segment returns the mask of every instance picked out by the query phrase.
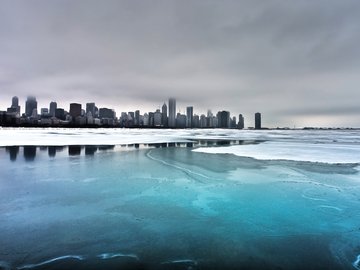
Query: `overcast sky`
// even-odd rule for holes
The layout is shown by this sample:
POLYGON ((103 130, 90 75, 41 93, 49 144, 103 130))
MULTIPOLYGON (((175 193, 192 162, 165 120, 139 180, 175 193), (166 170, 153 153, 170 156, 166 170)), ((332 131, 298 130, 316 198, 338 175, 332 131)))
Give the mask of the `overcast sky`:
POLYGON ((210 109, 215 113, 219 110, 229 110, 232 115, 245 114, 245 126, 253 126, 253 114, 258 111, 262 112, 264 125, 272 127, 281 126, 360 126, 360 0, 243 0, 225 1, 195 0, 161 1, 153 0, 105 1, 91 0, 0 0, 0 111, 9 106, 13 95, 18 95, 23 112, 26 96, 30 94, 37 96, 39 107, 46 107, 52 99, 67 110, 70 102, 84 103, 95 101, 98 106, 114 108, 119 115, 121 111, 153 111, 161 106, 170 96, 177 97, 178 111, 185 112, 187 105, 193 105, 195 113, 201 114, 210 109))

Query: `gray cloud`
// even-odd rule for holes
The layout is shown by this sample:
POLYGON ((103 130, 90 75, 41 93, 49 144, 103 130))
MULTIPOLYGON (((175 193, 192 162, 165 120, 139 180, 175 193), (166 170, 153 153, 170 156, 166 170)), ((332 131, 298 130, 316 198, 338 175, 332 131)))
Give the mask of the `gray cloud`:
POLYGON ((209 107, 215 112, 221 109, 230 110, 233 114, 244 113, 251 126, 254 111, 263 111, 265 125, 273 126, 310 124, 340 126, 360 126, 360 107, 358 103, 360 96, 358 75, 360 70, 360 2, 356 0, 285 1, 281 0, 200 1, 136 0, 129 1, 61 0, 1 0, 0 8, 0 108, 8 106, 12 95, 18 95, 24 103, 27 94, 37 95, 41 106, 46 106, 50 100, 56 100, 65 107, 70 100, 79 102, 96 101, 101 106, 114 107, 118 112, 137 109, 154 110, 171 95, 176 97, 183 112, 187 104, 195 105, 195 112, 202 113, 209 107))

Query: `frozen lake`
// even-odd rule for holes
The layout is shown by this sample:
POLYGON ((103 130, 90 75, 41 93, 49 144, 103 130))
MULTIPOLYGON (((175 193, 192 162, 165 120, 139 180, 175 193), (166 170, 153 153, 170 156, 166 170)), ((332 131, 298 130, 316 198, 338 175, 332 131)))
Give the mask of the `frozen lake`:
POLYGON ((239 269, 360 269, 360 132, 355 130, 335 131, 320 130, 306 131, 188 130, 89 129, 0 129, 0 269, 239 269))

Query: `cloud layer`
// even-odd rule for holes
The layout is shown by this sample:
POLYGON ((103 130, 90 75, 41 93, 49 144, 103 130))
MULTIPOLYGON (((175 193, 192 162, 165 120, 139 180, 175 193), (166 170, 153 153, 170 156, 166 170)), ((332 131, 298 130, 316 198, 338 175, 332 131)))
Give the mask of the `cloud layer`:
POLYGON ((186 105, 193 105, 197 113, 204 113, 208 107, 215 112, 221 109, 231 110, 232 114, 244 113, 249 126, 253 125, 253 112, 262 111, 264 123, 269 126, 360 126, 360 78, 360 2, 356 0, 314 0, 295 1, 273 0, 202 1, 136 0, 127 1, 63 0, 2 0, 0 5, 0 109, 9 105, 11 96, 19 95, 23 106, 27 94, 37 95, 41 106, 45 106, 53 99, 66 108, 71 100, 83 103, 94 101, 99 105, 115 108, 118 112, 139 109, 144 111, 157 109, 170 95, 178 98, 179 108, 184 111, 186 105))

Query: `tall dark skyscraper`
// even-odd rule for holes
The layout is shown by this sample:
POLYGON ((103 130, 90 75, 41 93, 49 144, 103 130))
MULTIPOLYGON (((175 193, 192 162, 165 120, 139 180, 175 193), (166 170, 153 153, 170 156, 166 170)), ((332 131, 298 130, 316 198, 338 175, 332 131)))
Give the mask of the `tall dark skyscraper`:
POLYGON ((239 114, 238 128, 241 129, 245 128, 244 127, 244 116, 243 118, 242 114, 239 114))
POLYGON ((105 118, 114 119, 116 116, 115 111, 113 109, 105 108, 100 108, 99 111, 99 118, 101 119, 105 118))
POLYGON ((19 105, 19 100, 17 96, 14 96, 12 99, 12 106, 10 107, 18 107, 19 105))
POLYGON ((168 125, 167 109, 167 105, 164 103, 162 107, 162 126, 167 127, 168 125))
POLYGON ((140 112, 141 111, 137 110, 135 112, 135 121, 134 122, 135 126, 139 126, 140 124, 140 112))
POLYGON ((169 113, 168 126, 172 128, 175 128, 176 126, 176 100, 174 98, 170 98, 169 101, 169 113))
POLYGON ((7 112, 10 113, 20 114, 20 111, 19 100, 17 96, 14 96, 12 99, 12 103, 11 107, 7 109, 7 112))
POLYGON ((27 99, 25 106, 25 112, 26 116, 31 117, 33 113, 34 110, 37 110, 37 102, 35 97, 31 96, 30 95, 27 99))
POLYGON ((255 112, 255 129, 261 129, 261 113, 257 112, 256 114, 255 112))
POLYGON ((222 111, 218 113, 218 124, 219 128, 229 128, 230 126, 230 112, 228 111, 222 111))
POLYGON ((53 101, 53 102, 50 103, 49 109, 49 113, 51 117, 55 117, 57 107, 57 103, 53 101))
POLYGON ((70 109, 69 113, 73 118, 77 118, 75 117, 81 116, 81 104, 75 103, 70 103, 70 109))
POLYGON ((87 114, 91 113, 91 116, 94 117, 95 117, 96 110, 95 103, 91 102, 93 103, 86 103, 86 114, 89 115, 87 114))
POLYGON ((187 112, 186 127, 188 128, 192 128, 193 126, 193 108, 194 107, 190 106, 188 107, 187 108, 187 112))

